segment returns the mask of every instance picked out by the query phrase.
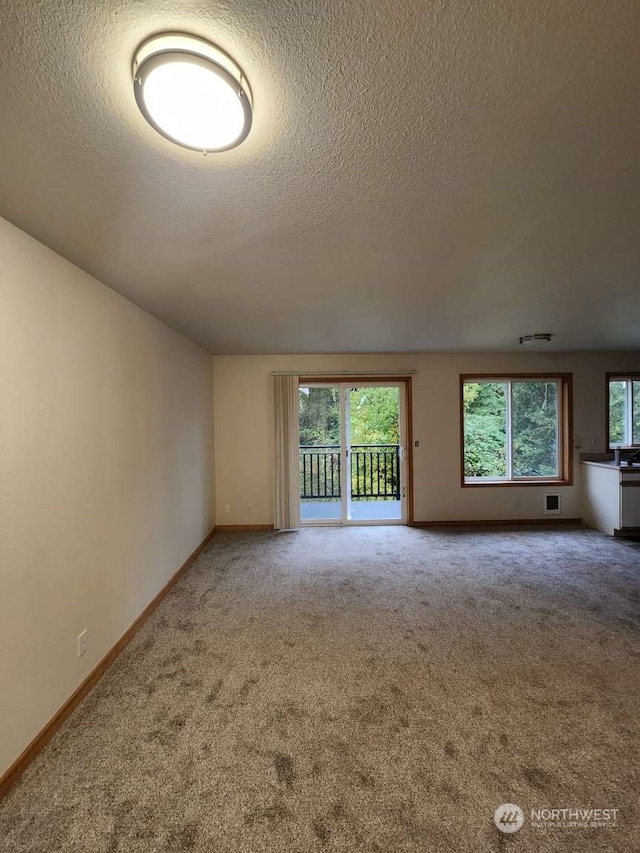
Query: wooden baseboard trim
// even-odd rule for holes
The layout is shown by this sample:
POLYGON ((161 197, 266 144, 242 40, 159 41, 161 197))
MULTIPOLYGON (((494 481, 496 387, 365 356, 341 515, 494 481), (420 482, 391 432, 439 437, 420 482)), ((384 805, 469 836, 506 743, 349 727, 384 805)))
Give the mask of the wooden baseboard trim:
POLYGON ((53 717, 0 778, 0 797, 1 799, 18 780, 32 762, 94 686, 148 618, 190 566, 205 549, 216 531, 215 526, 200 544, 146 607, 139 616, 96 666, 53 717))
POLYGON ((248 524, 246 525, 216 525, 216 532, 258 531, 273 531, 273 524, 248 524))
POLYGON ((430 521, 414 521, 411 526, 427 528, 434 527, 478 527, 529 526, 566 525, 581 525, 583 522, 581 518, 554 518, 527 519, 477 520, 452 520, 430 521))

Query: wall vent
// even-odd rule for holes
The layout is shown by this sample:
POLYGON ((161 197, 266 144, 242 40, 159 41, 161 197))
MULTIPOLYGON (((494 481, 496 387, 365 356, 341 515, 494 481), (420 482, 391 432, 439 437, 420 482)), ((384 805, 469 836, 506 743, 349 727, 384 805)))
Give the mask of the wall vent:
POLYGON ((543 510, 544 514, 560 514, 560 494, 545 494, 543 497, 543 510))

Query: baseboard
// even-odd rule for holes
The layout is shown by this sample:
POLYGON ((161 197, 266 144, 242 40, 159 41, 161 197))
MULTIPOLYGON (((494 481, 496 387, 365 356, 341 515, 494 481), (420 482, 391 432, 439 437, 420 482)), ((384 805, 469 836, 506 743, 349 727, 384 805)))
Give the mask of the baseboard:
POLYGON ((619 538, 640 538, 640 527, 624 527, 626 528, 614 529, 614 537, 619 538))
POLYGON ((216 532, 256 531, 271 531, 274 529, 273 524, 249 524, 245 525, 216 525, 216 532))
POLYGON ((140 615, 96 666, 53 717, 0 778, 0 798, 6 794, 11 787, 20 777, 89 692, 151 614, 158 606, 172 588, 206 547, 216 531, 215 526, 165 585, 145 608, 140 615))
POLYGON ((551 518, 519 519, 462 520, 418 521, 414 521, 411 526, 416 527, 483 527, 526 526, 569 525, 579 525, 583 523, 581 518, 564 518, 555 517, 551 518))

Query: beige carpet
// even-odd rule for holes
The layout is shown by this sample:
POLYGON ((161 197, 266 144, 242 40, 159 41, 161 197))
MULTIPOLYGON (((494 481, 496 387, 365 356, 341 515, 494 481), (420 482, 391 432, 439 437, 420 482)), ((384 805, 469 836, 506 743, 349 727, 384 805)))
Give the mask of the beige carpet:
POLYGON ((278 853, 282 851, 337 851, 455 853, 510 850, 543 853, 629 853, 640 850, 638 734, 640 551, 583 528, 541 531, 431 531, 391 528, 307 529, 295 534, 219 534, 0 807, 0 850, 7 853, 156 853, 278 853), (530 809, 618 808, 615 828, 533 827, 530 809), (503 802, 521 806, 526 822, 518 832, 504 835, 494 826, 494 810, 503 802))

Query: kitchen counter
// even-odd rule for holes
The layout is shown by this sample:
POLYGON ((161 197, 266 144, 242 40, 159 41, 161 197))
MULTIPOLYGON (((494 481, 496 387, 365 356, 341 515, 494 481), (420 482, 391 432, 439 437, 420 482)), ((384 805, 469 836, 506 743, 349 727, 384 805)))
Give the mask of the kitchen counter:
POLYGON ((640 464, 634 464, 630 466, 625 464, 620 464, 616 465, 613 460, 582 460, 580 464, 594 466, 631 473, 640 473, 640 464))
POLYGON ((640 465, 615 464, 613 460, 601 459, 587 460, 583 459, 583 518, 586 524, 611 535, 623 536, 640 535, 640 465))

